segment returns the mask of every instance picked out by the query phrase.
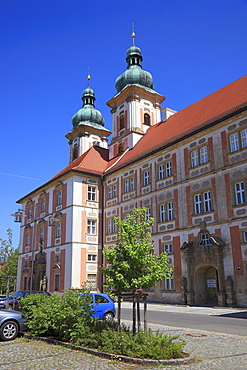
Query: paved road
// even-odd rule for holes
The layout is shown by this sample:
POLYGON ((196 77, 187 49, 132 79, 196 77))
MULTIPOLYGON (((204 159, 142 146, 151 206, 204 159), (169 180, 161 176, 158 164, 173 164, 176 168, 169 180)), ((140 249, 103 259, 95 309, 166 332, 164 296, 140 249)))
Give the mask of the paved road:
MULTIPOLYGON (((192 328, 201 330, 205 329, 208 331, 247 336, 247 309, 214 308, 206 307, 197 307, 183 306, 148 304, 147 320, 149 324, 165 325, 173 327, 192 328)), ((131 303, 127 302, 123 302, 122 307, 122 319, 131 320, 132 312, 131 303)), ((142 315, 142 303, 141 306, 141 320, 143 320, 142 315)))
MULTIPOLYGON (((46 369, 53 370, 73 369, 88 370, 128 370, 132 369, 139 370, 151 369, 156 370, 160 370, 160 367, 147 367, 122 363, 111 361, 59 346, 49 344, 24 338, 19 338, 14 341, 8 342, 0 342, 0 370, 31 370, 38 369, 42 370, 46 369)), ((178 370, 246 370, 247 358, 247 337, 238 335, 225 334, 190 328, 181 328, 162 325, 151 325, 152 329, 158 329, 163 331, 169 335, 179 335, 186 340, 185 351, 196 356, 197 361, 192 364, 176 366, 165 366, 161 369, 178 370)), ((200 311, 195 308, 196 312, 200 311)), ((238 310, 233 312, 239 312, 238 310)))

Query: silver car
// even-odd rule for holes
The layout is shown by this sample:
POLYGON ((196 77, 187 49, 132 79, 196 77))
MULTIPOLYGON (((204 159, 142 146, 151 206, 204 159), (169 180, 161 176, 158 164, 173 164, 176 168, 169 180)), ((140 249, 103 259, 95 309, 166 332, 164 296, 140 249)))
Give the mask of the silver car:
POLYGON ((4 341, 12 340, 16 338, 19 333, 27 330, 27 320, 24 315, 20 312, 7 310, 0 310, 0 339, 4 341))

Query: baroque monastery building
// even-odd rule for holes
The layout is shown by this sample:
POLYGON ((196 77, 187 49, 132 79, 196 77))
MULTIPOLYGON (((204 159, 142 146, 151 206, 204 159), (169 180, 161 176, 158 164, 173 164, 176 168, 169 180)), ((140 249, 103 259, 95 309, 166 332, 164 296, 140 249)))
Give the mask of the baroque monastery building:
POLYGON ((23 208, 16 213, 17 220, 21 222, 18 274, 18 289, 44 290, 61 293, 64 289, 79 288, 87 281, 92 290, 102 290, 102 277, 99 272, 103 260, 102 249, 114 245, 117 235, 114 216, 124 217, 137 207, 147 207, 147 217, 153 217, 152 238, 156 255, 166 250, 169 260, 169 265, 174 267, 173 277, 160 282, 148 292, 149 298, 155 301, 194 305, 247 306, 247 75, 177 113, 168 107, 161 110, 161 103, 166 99, 154 89, 153 79, 150 73, 142 69, 142 51, 134 45, 134 32, 132 45, 127 51, 127 69, 115 80, 116 95, 106 103, 112 112, 112 138, 108 149, 108 138, 111 134, 104 126, 104 120, 100 112, 94 107, 95 95, 89 84, 82 94, 82 107, 72 118, 72 130, 65 136, 69 140, 70 156, 69 165, 47 182, 18 201, 23 208))

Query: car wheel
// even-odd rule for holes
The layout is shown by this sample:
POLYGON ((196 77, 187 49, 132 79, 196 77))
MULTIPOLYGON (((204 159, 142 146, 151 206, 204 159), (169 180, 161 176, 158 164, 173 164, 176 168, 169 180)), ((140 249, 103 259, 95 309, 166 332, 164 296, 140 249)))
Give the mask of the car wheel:
POLYGON ((108 312, 103 315, 103 318, 105 321, 109 321, 108 322, 113 320, 114 316, 112 312, 108 312))
POLYGON ((19 330, 17 323, 13 321, 7 321, 1 326, 0 331, 0 338, 5 341, 11 340, 15 339, 18 334, 19 330))

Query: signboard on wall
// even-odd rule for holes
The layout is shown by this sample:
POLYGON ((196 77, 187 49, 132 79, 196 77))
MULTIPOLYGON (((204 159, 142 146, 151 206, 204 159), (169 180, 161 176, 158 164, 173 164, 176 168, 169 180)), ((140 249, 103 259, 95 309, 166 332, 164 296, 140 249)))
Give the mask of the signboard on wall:
POLYGON ((208 279, 207 282, 207 287, 210 288, 216 288, 216 279, 208 279))

